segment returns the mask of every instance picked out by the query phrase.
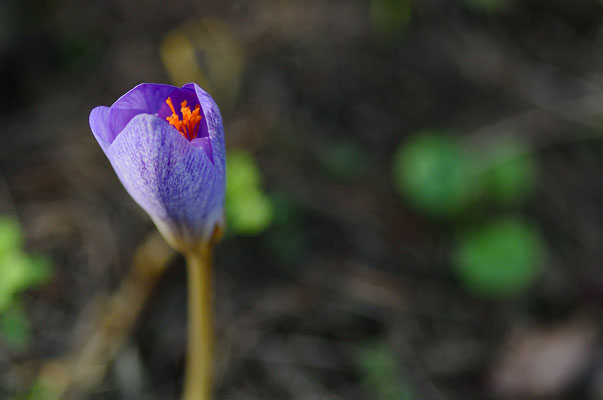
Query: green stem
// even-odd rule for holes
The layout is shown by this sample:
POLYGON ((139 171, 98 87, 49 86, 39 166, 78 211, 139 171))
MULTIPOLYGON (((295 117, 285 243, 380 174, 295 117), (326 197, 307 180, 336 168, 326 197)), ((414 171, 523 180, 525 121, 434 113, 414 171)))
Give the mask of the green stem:
POLYGON ((185 382, 182 400, 209 400, 211 396, 213 335, 211 289, 211 245, 201 247, 200 251, 190 253, 186 255, 188 275, 188 343, 185 382))

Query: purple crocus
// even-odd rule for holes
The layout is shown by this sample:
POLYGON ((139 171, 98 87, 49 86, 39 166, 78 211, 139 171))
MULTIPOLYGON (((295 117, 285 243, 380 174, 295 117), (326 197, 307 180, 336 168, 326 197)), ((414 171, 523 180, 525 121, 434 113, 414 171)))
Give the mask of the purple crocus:
POLYGON ((225 154, 223 125, 220 112, 213 98, 195 83, 189 83, 180 88, 169 85, 144 83, 138 85, 118 99, 111 107, 99 106, 92 110, 89 119, 91 130, 129 194, 147 212, 166 239, 176 248, 182 251, 198 246, 201 242, 209 240, 216 226, 222 224, 225 183, 225 154))

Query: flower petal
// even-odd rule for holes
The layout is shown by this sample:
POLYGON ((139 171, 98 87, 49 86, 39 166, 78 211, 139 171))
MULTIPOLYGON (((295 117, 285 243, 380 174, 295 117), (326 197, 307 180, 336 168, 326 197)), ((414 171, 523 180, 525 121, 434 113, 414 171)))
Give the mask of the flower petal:
POLYGON ((91 111, 89 118, 89 123, 94 136, 101 147, 101 148, 105 153, 111 143, 110 138, 111 134, 108 129, 107 124, 109 118, 110 108, 105 106, 98 106, 91 111))
POLYGON ((195 83, 189 83, 183 86, 183 89, 194 89, 199 101, 204 117, 201 122, 201 124, 205 123, 211 143, 213 160, 215 166, 219 173, 223 175, 225 172, 225 155, 224 132, 223 124, 221 114, 219 109, 213 98, 204 90, 195 83))
POLYGON ((206 154, 212 163, 214 162, 212 153, 211 144, 210 138, 207 136, 199 138, 196 138, 190 141, 191 145, 201 148, 206 152, 206 154))
POLYGON ((201 240, 207 239, 222 216, 224 196, 224 176, 208 158, 202 146, 194 146, 175 129, 155 115, 139 114, 132 119, 115 139, 106 152, 108 157, 123 185, 136 202, 149 214, 163 234, 176 245, 191 245, 201 240))
POLYGON ((115 138, 123 129, 130 120, 141 111, 136 110, 124 109, 115 109, 103 106, 99 106, 92 110, 89 118, 89 122, 94 135, 105 153, 109 145, 113 142, 115 138))
POLYGON ((123 109, 138 110, 138 113, 156 114, 171 92, 179 88, 171 85, 148 83, 142 83, 133 88, 122 96, 113 104, 111 108, 116 109, 123 109))

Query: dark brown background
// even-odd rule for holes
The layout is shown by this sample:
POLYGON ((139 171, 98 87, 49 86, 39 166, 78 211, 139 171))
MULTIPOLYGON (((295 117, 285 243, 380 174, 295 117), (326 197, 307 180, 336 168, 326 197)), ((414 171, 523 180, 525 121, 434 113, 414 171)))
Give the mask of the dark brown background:
MULTIPOLYGON (((216 94, 222 109, 228 149, 245 148, 257 156, 267 194, 286 195, 296 203, 296 220, 284 228, 272 227, 257 236, 227 236, 216 253, 216 301, 219 369, 217 399, 376 399, 378 394, 365 382, 355 354, 367 343, 385 343, 399 362, 399 377, 419 399, 518 399, 538 393, 553 367, 560 366, 565 380, 540 397, 556 399, 603 399, 603 351, 599 333, 590 340, 582 339, 600 328, 603 293, 603 163, 601 143, 603 102, 603 3, 593 0, 516 0, 506 11, 490 14, 451 0, 415 0, 410 24, 396 36, 384 38, 371 25, 368 1, 353 0, 177 2, 4 0, 0 5, 0 210, 19 217, 27 234, 27 248, 50 255, 56 272, 50 284, 26 294, 26 309, 31 318, 35 338, 28 352, 16 354, 0 349, 0 398, 27 388, 28 380, 14 375, 16 365, 33 371, 40 361, 63 355, 79 338, 73 328, 89 297, 114 290, 130 263, 136 248, 154 228, 148 218, 126 194, 88 128, 88 114, 95 105, 107 105, 139 82, 171 82, 161 58, 161 43, 169 32, 208 17, 218 18, 230 35, 242 66, 238 89, 222 76, 223 92, 216 94), (464 291, 451 273, 447 256, 453 230, 449 223, 433 221, 412 210, 395 192, 391 177, 391 158, 396 146, 415 131, 428 127, 447 128, 467 140, 486 140, 506 133, 521 134, 535 151, 541 171, 532 200, 514 212, 537 221, 549 248, 546 272, 528 292, 509 300, 483 301, 464 291), (351 141, 363 150, 365 167, 355 179, 337 179, 320 162, 322 154, 343 141, 351 141), (292 234, 291 250, 277 239, 292 234), (537 365, 531 370, 517 358, 522 356, 537 365), (551 349, 561 349, 561 356, 549 358, 551 349)), ((101 385, 88 394, 90 399, 176 399, 181 384, 185 338, 185 277, 182 258, 176 259, 158 285, 127 343, 101 385), (119 364, 141 379, 128 379, 119 364)))

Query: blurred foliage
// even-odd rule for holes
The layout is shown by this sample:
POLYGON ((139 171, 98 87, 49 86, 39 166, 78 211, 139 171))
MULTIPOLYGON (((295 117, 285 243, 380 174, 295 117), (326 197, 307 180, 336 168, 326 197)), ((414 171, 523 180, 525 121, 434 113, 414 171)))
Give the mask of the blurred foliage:
POLYGON ((0 217, 0 278, 0 324, 0 332, 5 343, 16 350, 20 350, 27 346, 29 338, 29 326, 26 316, 21 309, 18 303, 18 296, 20 292, 47 282, 51 275, 51 264, 47 258, 28 254, 22 249, 23 241, 23 236, 20 226, 14 218, 0 217))
POLYGON ((15 219, 0 216, 0 257, 13 252, 20 248, 23 242, 23 235, 20 227, 18 223, 15 219))
POLYGON ((206 17, 199 20, 190 20, 167 34, 160 44, 160 52, 162 61, 170 79, 173 84, 180 86, 190 82, 196 82, 211 93, 221 107, 232 104, 238 94, 241 76, 244 66, 244 53, 239 40, 229 25, 225 22, 217 18, 206 17))
POLYGON ((273 216, 273 206, 269 197, 265 195, 261 188, 261 176, 255 160, 252 155, 241 150, 230 152, 227 159, 227 179, 226 204, 226 211, 229 229, 238 234, 252 235, 262 232, 271 224, 273 216))
POLYGON ((405 32, 412 18, 412 0, 371 0, 370 7, 370 13, 373 29, 379 34, 385 37, 399 34, 405 32))
POLYGON ((507 219, 490 223, 463 236, 458 244, 454 253, 454 260, 459 278, 469 290, 475 294, 486 297, 502 297, 516 294, 526 289, 536 278, 545 254, 545 247, 544 242, 537 230, 519 219, 507 219))
POLYGON ((31 256, 21 251, 14 251, 0 257, 0 275, 3 279, 0 282, 0 312, 5 311, 10 305, 18 293, 31 287, 40 285, 46 282, 49 278, 51 274, 50 263, 46 258, 35 256, 31 256))
POLYGON ((536 163, 525 144, 519 141, 506 141, 506 142, 493 145, 487 161, 488 165, 485 179, 488 192, 493 200, 505 204, 516 203, 526 198, 534 188, 536 179, 536 163))
POLYGON ((321 154, 320 161, 322 165, 330 175, 340 180, 350 182, 365 175, 368 168, 369 161, 365 153, 359 144, 351 140, 344 140, 330 146, 321 154))
POLYGON ((459 212, 478 191, 479 183, 476 178, 475 169, 475 162, 456 138, 437 133, 425 132, 414 137, 407 143, 400 145, 393 158, 393 173, 394 183, 399 193, 407 198, 416 208, 434 216, 450 216, 459 212))
POLYGON ((62 397, 59 395, 52 389, 53 385, 40 381, 35 382, 27 393, 23 395, 16 396, 13 400, 58 400, 62 397))
POLYGON ((301 206, 291 196, 284 192, 280 192, 271 196, 271 201, 273 205, 274 213, 273 223, 268 236, 268 245, 272 253, 280 260, 288 263, 303 259, 308 247, 308 241, 305 235, 305 229, 301 226, 303 218, 301 206))
POLYGON ((480 11, 491 12, 496 12, 503 11, 509 8, 512 4, 512 0, 462 0, 460 1, 470 8, 480 11))
POLYGON ((402 382, 397 360, 393 349, 385 343, 378 343, 364 346, 359 352, 358 357, 358 362, 363 375, 363 383, 366 388, 376 395, 376 399, 381 400, 412 400, 416 398, 406 383, 402 382))
MULTIPOLYGON (((441 217, 454 215, 467 208, 470 202, 486 195, 486 199, 504 205, 516 204, 525 199, 535 187, 536 162, 531 155, 528 146, 517 140, 507 140, 490 143, 487 149, 467 149, 460 140, 454 137, 431 133, 422 133, 401 145, 394 156, 393 167, 394 182, 397 188, 416 208, 433 216, 441 217)), ((459 278, 470 291, 481 296, 498 297, 516 294, 528 287, 536 277, 545 248, 539 232, 519 219, 510 219, 485 225, 462 237, 453 256, 459 278)))
POLYGON ((521 141, 508 139, 492 143, 484 150, 466 148, 458 138, 428 133, 417 135, 406 144, 401 144, 394 157, 393 174, 397 189, 403 195, 417 208, 433 216, 447 216, 457 213, 480 194, 487 194, 491 200, 504 205, 516 204, 525 199, 535 188, 537 166, 528 146, 521 141), (481 155, 486 156, 480 160, 481 155))
POLYGON ((27 316, 19 305, 14 304, 0 316, 0 331, 3 343, 13 350, 18 351, 22 351, 28 348, 31 339, 30 326, 27 316))
POLYGON ((0 220, 0 275, 2 278, 0 281, 0 313, 6 310, 11 304, 14 298, 18 293, 31 287, 42 284, 48 280, 51 274, 50 262, 46 258, 27 254, 22 248, 22 240, 23 236, 20 227, 16 221, 12 218, 2 217, 0 220))

